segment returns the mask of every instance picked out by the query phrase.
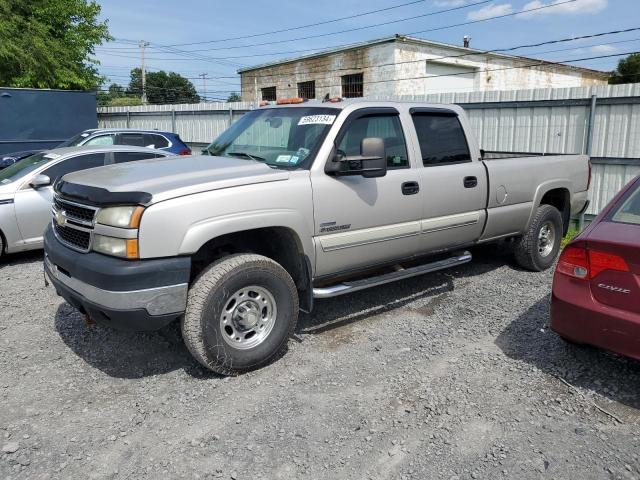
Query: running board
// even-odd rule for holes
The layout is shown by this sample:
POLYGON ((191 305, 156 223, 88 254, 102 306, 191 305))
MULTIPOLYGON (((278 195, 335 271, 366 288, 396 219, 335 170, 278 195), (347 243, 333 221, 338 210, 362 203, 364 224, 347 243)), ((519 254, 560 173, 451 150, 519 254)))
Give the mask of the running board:
POLYGON ((337 284, 324 287, 317 287, 313 289, 313 295, 315 299, 329 298, 385 284, 456 266, 470 262, 472 258, 471 252, 466 251, 458 255, 442 260, 380 275, 368 278, 358 280, 348 281, 337 284))

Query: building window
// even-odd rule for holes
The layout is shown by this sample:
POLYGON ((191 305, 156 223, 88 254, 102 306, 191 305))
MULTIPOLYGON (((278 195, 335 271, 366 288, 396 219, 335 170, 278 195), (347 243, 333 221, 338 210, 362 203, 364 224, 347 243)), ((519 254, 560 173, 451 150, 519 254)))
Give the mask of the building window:
POLYGON ((262 100, 265 101, 277 101, 276 88, 275 86, 272 87, 266 87, 261 89, 262 96, 262 100))
POLYGON ((363 97, 363 73, 359 73, 355 74, 346 75, 342 76, 342 97, 347 98, 359 97, 363 97))
POLYGON ((306 99, 315 99, 315 81, 308 81, 304 82, 300 82, 297 84, 298 88, 298 97, 306 99))

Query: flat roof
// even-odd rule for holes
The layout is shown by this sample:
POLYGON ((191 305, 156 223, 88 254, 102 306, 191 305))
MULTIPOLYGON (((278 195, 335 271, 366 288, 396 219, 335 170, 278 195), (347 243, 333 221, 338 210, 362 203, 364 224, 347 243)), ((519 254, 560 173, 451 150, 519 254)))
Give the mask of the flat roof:
POLYGON ((608 78, 610 72, 603 71, 530 57, 507 54, 471 48, 429 40, 397 34, 395 35, 367 41, 349 44, 296 57, 292 57, 243 68, 237 70, 237 73, 242 74, 251 71, 286 64, 297 62, 343 52, 372 46, 380 44, 397 42, 416 45, 431 46, 453 49, 469 54, 488 55, 495 57, 540 62, 542 66, 547 65, 558 66, 573 70, 587 72, 592 74, 601 75, 608 78))

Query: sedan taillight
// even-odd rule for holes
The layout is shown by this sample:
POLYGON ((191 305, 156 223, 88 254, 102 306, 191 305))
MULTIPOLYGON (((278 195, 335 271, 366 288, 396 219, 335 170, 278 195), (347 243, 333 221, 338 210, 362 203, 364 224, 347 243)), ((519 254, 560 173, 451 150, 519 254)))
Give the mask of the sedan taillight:
POLYGON ((557 267, 557 272, 576 278, 585 279, 593 279, 601 272, 606 270, 623 271, 629 272, 629 267, 622 257, 609 253, 577 246, 568 246, 561 254, 557 267))
POLYGON ((187 148, 183 148, 179 153, 179 155, 191 155, 191 150, 187 148))

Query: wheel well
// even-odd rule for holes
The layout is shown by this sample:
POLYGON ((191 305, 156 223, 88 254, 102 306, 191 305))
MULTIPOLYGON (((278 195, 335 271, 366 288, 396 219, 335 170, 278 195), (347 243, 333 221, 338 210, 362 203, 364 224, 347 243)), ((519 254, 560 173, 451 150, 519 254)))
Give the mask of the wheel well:
POLYGON ((7 243, 6 238, 3 233, 1 229, 0 231, 0 256, 2 256, 7 247, 7 243))
POLYGON ((541 200, 540 205, 545 204, 553 206, 558 209, 561 214, 563 222, 563 237, 567 232, 569 227, 570 213, 571 209, 570 204, 570 195, 568 190, 564 188, 556 188, 558 189, 553 189, 545 193, 541 200))
POLYGON ((305 299, 311 299, 310 266, 299 239, 294 231, 286 227, 266 227, 227 234, 213 239, 204 244, 192 257, 191 282, 195 279, 203 269, 221 257, 237 253, 253 253, 265 256, 279 263, 291 276, 300 294, 300 307, 308 311, 312 308, 305 299))

